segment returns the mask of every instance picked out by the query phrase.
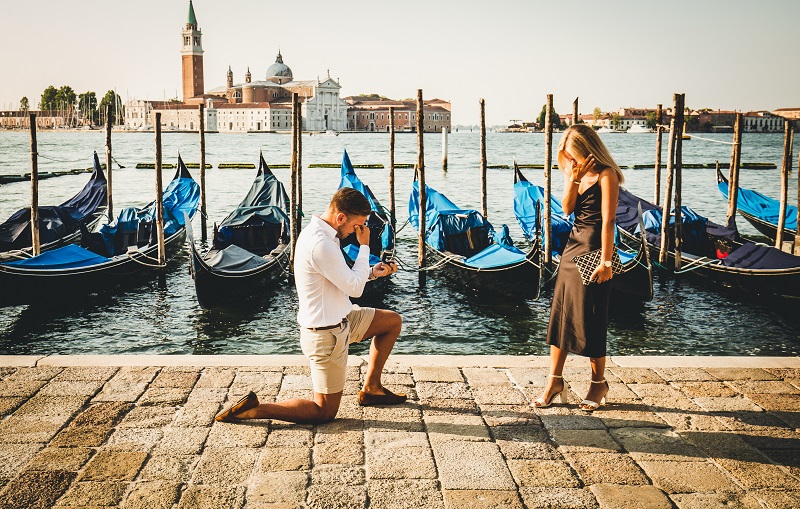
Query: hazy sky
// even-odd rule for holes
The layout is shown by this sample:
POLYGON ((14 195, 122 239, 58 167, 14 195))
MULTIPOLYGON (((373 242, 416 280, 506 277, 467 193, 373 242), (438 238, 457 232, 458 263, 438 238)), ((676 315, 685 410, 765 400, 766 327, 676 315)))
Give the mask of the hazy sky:
MULTIPOLYGON (((421 87, 425 97, 451 100, 454 124, 478 123, 480 97, 485 98, 488 124, 507 124, 510 119, 532 120, 538 115, 547 93, 553 93, 557 113, 569 113, 573 99, 580 95, 581 113, 590 113, 597 106, 605 111, 627 106, 671 105, 673 92, 684 92, 688 107, 750 110, 800 106, 800 68, 797 58, 800 0, 734 1, 730 0, 614 1, 373 1, 317 1, 195 0, 194 5, 203 40, 206 90, 223 85, 229 63, 236 82, 243 81, 248 64, 254 79, 263 79, 267 67, 274 62, 278 46, 297 80, 324 77, 327 71, 342 84, 341 96, 372 92, 397 99, 413 97, 421 87)), ((46 86, 70 85, 78 93, 92 90, 100 97, 111 88, 127 99, 181 97, 181 30, 187 18, 189 0, 84 0, 78 1, 0 0, 0 70, 0 109, 17 108, 21 97, 26 95, 34 106, 46 86)))

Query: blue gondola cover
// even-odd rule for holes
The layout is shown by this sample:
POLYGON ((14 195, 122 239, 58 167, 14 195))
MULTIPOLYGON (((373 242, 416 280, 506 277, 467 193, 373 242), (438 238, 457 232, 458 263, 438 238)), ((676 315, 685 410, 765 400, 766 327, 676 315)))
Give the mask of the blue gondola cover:
POLYGON ((43 253, 38 256, 26 259, 1 264, 6 266, 44 270, 49 269, 61 269, 76 268, 97 265, 111 260, 73 244, 72 244, 43 253))
MULTIPOLYGON (((768 223, 777 227, 779 221, 780 211, 780 202, 761 193, 739 187, 737 195, 737 208, 768 223)), ((797 226, 797 207, 787 203, 784 228, 788 230, 796 230, 797 226)), ((727 182, 718 182, 718 188, 727 201, 729 195, 728 192, 729 187, 727 182)))

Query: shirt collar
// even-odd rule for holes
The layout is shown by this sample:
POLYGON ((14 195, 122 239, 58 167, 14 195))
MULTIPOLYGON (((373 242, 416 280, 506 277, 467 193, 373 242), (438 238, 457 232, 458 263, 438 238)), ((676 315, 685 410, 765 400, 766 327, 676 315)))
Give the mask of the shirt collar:
POLYGON ((336 229, 329 224, 318 216, 312 216, 312 221, 316 221, 318 226, 323 232, 327 236, 334 240, 338 240, 337 236, 336 238, 337 233, 336 229))

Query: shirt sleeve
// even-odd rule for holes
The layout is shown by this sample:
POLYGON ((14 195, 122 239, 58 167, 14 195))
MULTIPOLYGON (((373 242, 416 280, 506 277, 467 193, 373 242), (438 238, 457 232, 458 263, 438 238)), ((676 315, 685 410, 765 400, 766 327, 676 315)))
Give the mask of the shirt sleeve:
POLYGON ((351 297, 357 298, 361 296, 370 273, 369 260, 369 246, 365 245, 360 246, 358 255, 352 268, 348 266, 340 249, 335 242, 323 241, 317 243, 312 252, 312 261, 316 270, 343 292, 351 297))

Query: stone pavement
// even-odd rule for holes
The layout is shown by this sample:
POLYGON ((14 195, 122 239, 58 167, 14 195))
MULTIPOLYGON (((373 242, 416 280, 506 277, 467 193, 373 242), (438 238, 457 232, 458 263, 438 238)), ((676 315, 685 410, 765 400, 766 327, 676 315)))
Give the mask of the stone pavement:
POLYGON ((564 374, 570 387, 569 405, 533 411, 529 403, 539 395, 548 370, 546 357, 477 357, 392 356, 384 380, 389 389, 408 392, 411 401, 399 407, 360 408, 355 396, 363 379, 365 359, 351 356, 342 408, 335 422, 317 426, 302 426, 273 421, 226 424, 212 421, 222 406, 253 389, 264 402, 312 395, 305 359, 295 356, 235 357, 110 356, 54 357, 0 357, 0 507, 237 508, 634 508, 794 508, 800 506, 800 358, 678 357, 617 357, 609 359, 610 404, 591 415, 575 407, 588 388, 588 361, 571 356, 564 374))

